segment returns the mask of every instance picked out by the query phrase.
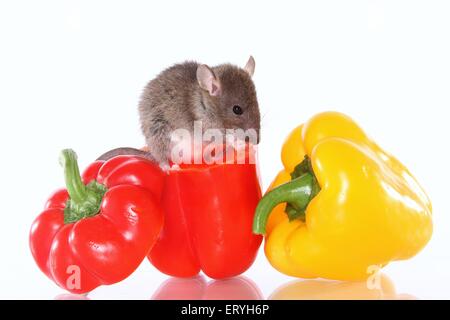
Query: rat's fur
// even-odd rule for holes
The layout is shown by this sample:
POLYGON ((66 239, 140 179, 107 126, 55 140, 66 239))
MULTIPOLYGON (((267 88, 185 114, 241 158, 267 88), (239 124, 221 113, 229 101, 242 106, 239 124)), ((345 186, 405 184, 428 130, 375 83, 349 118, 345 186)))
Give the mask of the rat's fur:
POLYGON ((254 128, 257 132, 259 141, 260 119, 259 108, 254 84, 249 73, 243 69, 230 64, 224 64, 211 68, 220 85, 220 94, 216 96, 210 95, 208 91, 200 87, 196 74, 199 64, 195 62, 187 62, 174 65, 163 71, 144 88, 139 105, 139 111, 141 128, 146 140, 146 143, 150 150, 151 156, 142 151, 130 148, 119 148, 106 153, 98 159, 105 160, 119 154, 134 154, 153 158, 161 164, 167 163, 169 157, 170 135, 173 130, 182 128, 193 132, 194 121, 198 120, 202 121, 203 130, 211 128, 222 130, 227 129, 247 129, 254 128), (244 112, 241 116, 233 113, 233 105, 240 105, 244 112))

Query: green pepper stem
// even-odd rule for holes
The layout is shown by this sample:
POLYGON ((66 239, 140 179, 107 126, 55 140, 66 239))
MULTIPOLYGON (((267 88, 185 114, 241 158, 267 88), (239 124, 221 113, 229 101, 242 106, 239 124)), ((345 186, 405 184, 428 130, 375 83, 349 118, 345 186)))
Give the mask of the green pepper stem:
POLYGON ((256 234, 265 234, 267 221, 271 212, 278 204, 286 202, 298 210, 303 210, 306 208, 314 194, 314 184, 317 183, 313 173, 308 172, 303 174, 299 177, 292 180, 275 188, 266 194, 259 202, 255 211, 255 215, 253 225, 253 232, 256 234))
POLYGON ((290 174, 292 180, 275 188, 266 194, 260 201, 255 211, 253 226, 253 232, 256 234, 265 234, 267 222, 272 211, 278 204, 286 202, 287 203, 285 211, 290 221, 296 219, 305 220, 306 209, 311 200, 315 197, 320 190, 320 187, 314 174, 310 159, 306 154, 304 159, 298 164, 290 174))
POLYGON ((84 218, 96 215, 99 212, 101 203, 103 196, 106 191, 105 187, 94 180, 87 185, 83 183, 80 173, 76 153, 70 149, 63 149, 60 155, 59 161, 64 170, 65 182, 69 197, 64 210, 64 223, 72 223, 84 218))
POLYGON ((83 202, 87 197, 88 195, 85 184, 82 181, 77 160, 77 156, 75 152, 71 149, 65 149, 61 151, 59 161, 64 170, 65 182, 67 190, 72 201, 79 203, 83 202))

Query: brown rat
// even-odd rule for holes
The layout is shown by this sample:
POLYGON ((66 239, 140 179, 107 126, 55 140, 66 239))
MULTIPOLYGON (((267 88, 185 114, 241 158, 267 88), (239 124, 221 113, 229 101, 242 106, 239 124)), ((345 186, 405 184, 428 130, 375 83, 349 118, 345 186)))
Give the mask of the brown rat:
POLYGON ((260 115, 256 92, 252 77, 255 67, 255 60, 251 56, 243 69, 230 64, 222 64, 211 68, 206 65, 193 62, 187 62, 174 65, 163 71, 145 87, 139 104, 139 111, 141 128, 151 153, 133 148, 120 148, 112 150, 99 157, 100 160, 106 160, 115 156, 124 154, 139 155, 155 160, 163 166, 167 164, 170 156, 171 133, 177 129, 186 129, 193 133, 194 121, 201 121, 203 130, 210 129, 218 129, 222 132, 226 129, 255 129, 259 143, 260 115))

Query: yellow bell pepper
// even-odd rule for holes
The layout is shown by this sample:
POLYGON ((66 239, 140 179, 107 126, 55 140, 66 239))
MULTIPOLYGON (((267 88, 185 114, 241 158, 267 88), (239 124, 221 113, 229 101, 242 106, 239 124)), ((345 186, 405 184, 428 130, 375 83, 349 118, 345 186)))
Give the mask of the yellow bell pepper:
POLYGON ((304 278, 314 278, 318 277, 339 280, 361 280, 367 278, 374 267, 382 267, 394 260, 408 259, 416 254, 426 245, 432 234, 432 207, 429 199, 410 172, 396 159, 384 151, 364 133, 362 129, 350 118, 338 112, 324 112, 313 117, 306 123, 293 130, 285 142, 282 151, 282 161, 285 168, 278 175, 256 209, 253 229, 255 234, 266 234, 265 253, 269 261, 277 270, 288 275, 304 278))

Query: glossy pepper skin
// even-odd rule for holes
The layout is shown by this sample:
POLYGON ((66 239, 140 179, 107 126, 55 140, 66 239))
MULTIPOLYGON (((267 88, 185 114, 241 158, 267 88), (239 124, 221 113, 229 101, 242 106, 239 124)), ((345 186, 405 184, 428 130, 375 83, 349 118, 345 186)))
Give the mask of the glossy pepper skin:
POLYGON ((62 150, 61 161, 64 168, 67 189, 60 189, 49 198, 42 213, 35 220, 31 229, 29 241, 32 254, 40 269, 52 280, 61 287, 73 293, 79 294, 88 292, 101 285, 113 284, 126 278, 137 268, 154 244, 163 224, 163 213, 160 206, 160 201, 164 180, 164 176, 158 166, 147 160, 135 157, 119 156, 106 162, 96 161, 87 168, 81 178, 75 154, 72 150, 62 150))
POLYGON ((285 169, 278 174, 269 191, 259 203, 254 220, 254 233, 266 234, 265 253, 271 264, 283 274, 304 278, 314 278, 319 277, 338 280, 361 280, 367 278, 372 267, 381 267, 394 260, 408 259, 420 251, 428 242, 432 234, 432 207, 429 199, 410 172, 396 159, 384 151, 366 135, 360 127, 350 118, 337 112, 325 112, 315 116, 306 123, 293 130, 282 148, 282 158, 285 169))
POLYGON ((165 214, 165 223, 159 238, 148 256, 151 263, 162 272, 175 277, 192 277, 202 271, 210 278, 221 279, 238 275, 247 270, 253 263, 262 240, 261 236, 252 233, 252 224, 254 211, 261 196, 259 180, 257 174, 256 165, 247 162, 243 164, 232 163, 207 165, 203 164, 182 166, 180 170, 170 170, 167 177, 163 195, 162 203, 165 214))

